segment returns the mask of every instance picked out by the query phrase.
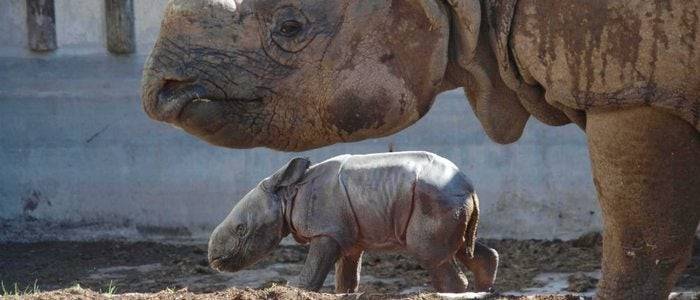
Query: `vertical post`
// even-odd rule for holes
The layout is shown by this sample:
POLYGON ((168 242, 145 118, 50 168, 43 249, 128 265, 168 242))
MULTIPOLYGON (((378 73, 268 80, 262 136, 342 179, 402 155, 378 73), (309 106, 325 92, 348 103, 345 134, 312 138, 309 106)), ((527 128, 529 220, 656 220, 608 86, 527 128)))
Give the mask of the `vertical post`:
POLYGON ((135 52, 135 36, 134 19, 133 0, 105 0, 106 24, 106 29, 107 47, 110 52, 117 54, 127 54, 135 52))
POLYGON ((56 41, 55 18, 55 9, 53 0, 26 0, 27 14, 28 44, 29 48, 34 51, 48 51, 55 50, 57 47, 56 41))

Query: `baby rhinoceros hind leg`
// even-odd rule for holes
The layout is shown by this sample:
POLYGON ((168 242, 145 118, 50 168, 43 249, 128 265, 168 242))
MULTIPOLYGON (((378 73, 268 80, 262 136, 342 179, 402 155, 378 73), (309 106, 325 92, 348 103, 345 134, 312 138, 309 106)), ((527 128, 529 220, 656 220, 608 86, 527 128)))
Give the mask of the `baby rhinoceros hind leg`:
POLYGON ((470 256, 465 249, 461 249, 455 254, 456 258, 470 270, 474 275, 476 283, 475 284, 475 290, 479 292, 485 292, 492 291, 496 276, 499 259, 498 254, 495 250, 481 243, 477 242, 475 245, 473 258, 470 256))
POLYGON ((453 259, 450 259, 439 265, 435 266, 426 266, 431 277, 432 285, 438 292, 449 293, 463 293, 467 292, 467 280, 463 273, 460 270, 453 259))
POLYGON ((455 261, 455 253, 464 251, 465 235, 467 231, 468 218, 476 208, 473 201, 464 201, 471 198, 471 187, 461 184, 450 190, 438 188, 433 184, 418 180, 415 185, 413 213, 406 229, 406 250, 419 261, 430 274, 433 286, 438 292, 457 293, 467 292, 467 279, 461 272, 455 261))

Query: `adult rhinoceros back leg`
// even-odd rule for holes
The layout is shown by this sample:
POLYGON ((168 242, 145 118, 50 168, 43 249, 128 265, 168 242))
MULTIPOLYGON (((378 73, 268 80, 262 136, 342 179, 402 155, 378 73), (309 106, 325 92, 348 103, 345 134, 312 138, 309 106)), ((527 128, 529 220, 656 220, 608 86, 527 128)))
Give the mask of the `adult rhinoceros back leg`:
POLYGON ((603 277, 598 287, 598 297, 602 299, 666 299, 677 279, 689 261, 694 235, 700 219, 700 134, 687 122, 662 110, 646 107, 639 107, 621 110, 589 111, 586 130, 588 139, 594 178, 604 218, 603 277))

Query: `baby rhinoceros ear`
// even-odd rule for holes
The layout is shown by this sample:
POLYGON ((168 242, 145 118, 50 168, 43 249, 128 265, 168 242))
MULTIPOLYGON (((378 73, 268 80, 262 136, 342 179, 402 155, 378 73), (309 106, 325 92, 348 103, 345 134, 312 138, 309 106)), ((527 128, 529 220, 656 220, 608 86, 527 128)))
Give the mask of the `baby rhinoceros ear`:
POLYGON ((268 188, 273 191, 279 188, 289 186, 294 184, 300 181, 303 177, 306 171, 310 167, 311 163, 307 158, 298 157, 293 159, 280 169, 268 178, 268 188))

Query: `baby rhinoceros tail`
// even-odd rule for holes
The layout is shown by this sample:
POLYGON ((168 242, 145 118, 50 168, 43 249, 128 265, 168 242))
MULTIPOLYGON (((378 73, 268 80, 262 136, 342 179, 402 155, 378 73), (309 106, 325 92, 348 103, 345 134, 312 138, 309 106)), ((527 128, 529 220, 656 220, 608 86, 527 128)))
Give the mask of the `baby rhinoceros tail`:
POLYGON ((470 197, 472 199, 473 207, 472 211, 467 223, 467 227, 465 231, 464 242, 461 249, 455 255, 458 260, 462 263, 474 274, 475 280, 475 290, 481 292, 493 291, 493 287, 495 282, 499 260, 499 256, 496 250, 476 241, 479 218, 479 201, 476 193, 472 193, 470 197))

